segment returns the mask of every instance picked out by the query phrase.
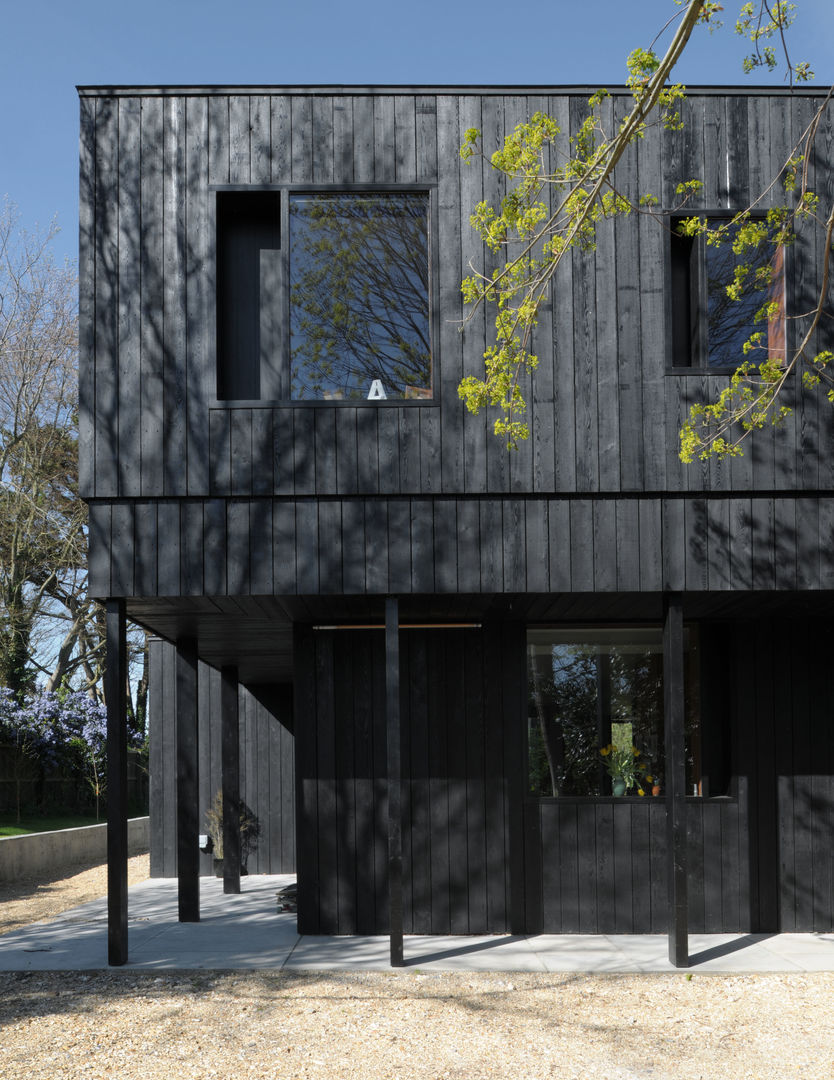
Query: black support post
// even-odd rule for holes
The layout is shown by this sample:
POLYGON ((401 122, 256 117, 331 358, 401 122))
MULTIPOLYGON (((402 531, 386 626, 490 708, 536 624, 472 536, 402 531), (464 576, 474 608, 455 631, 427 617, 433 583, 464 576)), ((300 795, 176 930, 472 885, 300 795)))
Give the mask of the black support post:
POLYGON ((686 856, 687 834, 685 776, 684 638, 681 594, 667 594, 664 604, 663 652, 666 774, 666 828, 669 918, 668 927, 669 960, 676 967, 688 967, 687 860, 686 856))
POLYGON ((239 764, 239 717, 238 694, 238 670, 236 666, 226 666, 221 669, 221 741, 223 820, 223 890, 225 894, 240 894, 241 858, 239 816, 240 795, 239 764))
POLYGON ((401 769, 400 689, 399 626, 399 607, 397 598, 389 597, 386 601, 385 633, 386 637, 386 692, 388 815, 388 863, 390 962, 392 967, 404 967, 403 938, 401 769))
POLYGON ((178 913, 180 922, 199 922, 199 847, 198 772, 197 646, 196 639, 182 638, 177 643, 176 684, 177 767, 177 845, 178 913))
POLYGON ((106 662, 104 684, 107 715, 107 803, 108 965, 123 966, 128 960, 128 932, 127 867, 128 851, 127 828, 127 744, 126 721, 127 660, 125 603, 123 599, 109 599, 106 603, 106 662))

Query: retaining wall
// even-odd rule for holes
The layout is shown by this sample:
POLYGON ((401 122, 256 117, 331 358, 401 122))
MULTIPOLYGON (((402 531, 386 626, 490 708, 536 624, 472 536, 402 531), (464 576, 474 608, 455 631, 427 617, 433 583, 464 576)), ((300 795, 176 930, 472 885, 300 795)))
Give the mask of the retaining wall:
MULTIPOLYGON (((107 855, 106 823, 98 825, 0 838, 0 882, 43 874, 48 880, 73 867, 81 869, 105 862, 107 855)), ((149 851, 149 817, 132 818, 128 822, 128 851, 131 856, 149 851)))

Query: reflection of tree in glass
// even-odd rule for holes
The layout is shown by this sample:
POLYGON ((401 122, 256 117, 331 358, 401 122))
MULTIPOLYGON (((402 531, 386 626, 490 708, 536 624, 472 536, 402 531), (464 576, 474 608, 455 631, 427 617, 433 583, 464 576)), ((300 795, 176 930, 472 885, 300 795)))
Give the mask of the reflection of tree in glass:
POLYGON ((781 249, 777 249, 775 258, 773 246, 765 241, 761 242, 756 249, 739 256, 732 249, 733 230, 721 245, 707 245, 706 250, 708 362, 710 367, 736 367, 746 358, 742 347, 755 331, 761 329, 763 324, 756 324, 756 314, 773 295, 781 281, 775 281, 781 267, 781 249), (749 267, 746 287, 739 299, 731 299, 727 293, 727 285, 733 281, 735 268, 742 263, 749 267), (757 272, 773 266, 768 285, 756 284, 757 272))
POLYGON ((662 693, 662 656, 659 646, 555 644, 546 650, 532 645, 528 651, 531 702, 530 749, 530 793, 536 795, 567 795, 582 796, 602 794, 599 748, 610 740, 610 722, 631 722, 633 740, 645 759, 652 761, 655 768, 661 763, 663 730, 662 693))
POLYGON ((388 397, 420 396, 419 391, 430 392, 431 370, 428 299, 429 283, 427 196, 421 193, 294 195, 290 201, 290 238, 292 395, 293 399, 367 398, 373 381, 380 380, 388 397))

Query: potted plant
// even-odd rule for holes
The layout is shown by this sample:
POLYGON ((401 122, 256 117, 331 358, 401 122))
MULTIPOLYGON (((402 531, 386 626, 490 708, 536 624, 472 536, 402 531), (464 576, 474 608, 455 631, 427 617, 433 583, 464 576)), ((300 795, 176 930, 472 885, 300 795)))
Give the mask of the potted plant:
POLYGON ((639 794, 643 795, 644 791, 639 784, 639 779, 645 772, 645 766, 641 763, 639 750, 634 746, 622 746, 611 743, 599 750, 605 761, 605 766, 611 778, 613 795, 621 796, 637 785, 639 794))
MULTIPOLYGON (((249 855, 257 849, 261 830, 261 826, 258 818, 242 799, 237 801, 237 816, 239 824, 241 874, 247 874, 247 864, 249 855)), ((211 843, 211 848, 214 858, 215 877, 223 877, 223 803, 222 790, 218 790, 210 807, 206 814, 206 823, 211 843)))

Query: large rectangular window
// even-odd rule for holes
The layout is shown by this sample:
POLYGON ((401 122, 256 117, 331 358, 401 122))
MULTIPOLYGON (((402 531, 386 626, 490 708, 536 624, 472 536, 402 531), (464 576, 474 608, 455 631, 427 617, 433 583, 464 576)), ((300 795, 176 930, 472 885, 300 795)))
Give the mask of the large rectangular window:
POLYGON ((380 399, 431 396, 431 358, 429 316, 428 198, 425 194, 388 192, 290 195, 291 398, 295 399, 380 399))
POLYGON ((298 191, 284 188, 265 191, 219 191, 217 198, 217 304, 218 350, 217 397, 224 400, 266 399, 344 402, 430 399, 433 394, 430 305, 429 192, 408 190, 298 191))
MULTIPOLYGON (((527 651, 529 696, 528 730, 529 794, 539 797, 663 794, 665 760, 664 738, 662 632, 660 628, 609 629, 535 629, 528 631, 527 651)), ((700 793, 700 743, 696 639, 693 627, 686 630, 687 677, 686 682, 687 718, 686 736, 687 792, 700 793)))
MULTIPOLYGON (((681 221, 673 219, 671 223, 671 316, 672 367, 677 368, 706 368, 731 372, 746 360, 759 365, 766 357, 785 360, 785 294, 784 249, 763 241, 756 248, 737 251, 738 226, 731 226, 720 244, 708 243, 705 236, 691 237, 680 231, 681 221), (743 264, 747 268, 739 297, 731 298, 726 287, 734 282, 735 269, 743 264), (757 331, 763 335, 758 347, 746 354, 743 346, 757 331), (777 314, 769 320, 758 316, 763 307, 775 301, 777 314)), ((719 224, 721 219, 710 217, 710 225, 719 224)))

